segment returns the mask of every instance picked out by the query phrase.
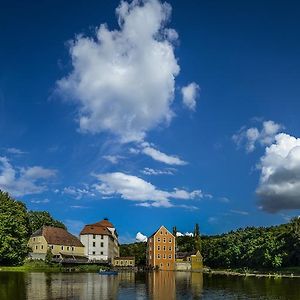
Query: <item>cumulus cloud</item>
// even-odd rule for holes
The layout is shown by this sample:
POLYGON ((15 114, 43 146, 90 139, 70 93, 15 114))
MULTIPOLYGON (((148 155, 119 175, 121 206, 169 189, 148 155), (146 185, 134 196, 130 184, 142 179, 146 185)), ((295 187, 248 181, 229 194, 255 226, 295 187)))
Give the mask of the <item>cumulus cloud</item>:
POLYGON ((275 136, 275 142, 270 146, 266 148, 264 156, 260 160, 259 168, 261 172, 259 185, 256 191, 259 198, 259 202, 263 210, 273 213, 281 210, 292 209, 300 209, 300 139, 287 134, 281 133, 275 136))
POLYGON ((8 158, 4 157, 0 157, 0 189, 8 192, 14 196, 17 197, 32 194, 36 194, 41 193, 47 190, 47 186, 46 186, 44 181, 56 175, 56 170, 51 169, 47 169, 39 166, 17 169, 13 167, 8 158))
POLYGON ((182 87, 181 91, 183 99, 183 104, 189 109, 194 111, 196 108, 196 99, 198 96, 200 88, 199 85, 194 82, 192 82, 186 86, 182 87))
POLYGON ((144 235, 140 232, 139 231, 136 235, 136 241, 139 242, 147 242, 147 236, 144 235))
POLYGON ((157 161, 162 162, 169 165, 185 165, 188 163, 184 161, 177 156, 173 155, 168 155, 154 148, 153 146, 146 142, 145 142, 141 144, 143 148, 142 148, 141 152, 146 155, 157 161))
POLYGON ((160 169, 154 169, 146 167, 140 172, 146 175, 174 175, 174 172, 177 170, 175 169, 171 168, 159 170, 160 169))
POLYGON ((276 135, 283 127, 282 125, 278 124, 271 120, 267 121, 264 121, 260 130, 258 128, 254 127, 249 128, 243 127, 235 134, 232 137, 233 141, 237 144, 238 147, 243 146, 245 147, 247 153, 253 152, 255 149, 257 144, 260 144, 261 146, 265 146, 269 145, 273 143, 276 135))
POLYGON ((129 3, 123 0, 116 10, 119 26, 119 30, 109 30, 106 24, 102 24, 96 31, 95 36, 91 37, 80 35, 70 44, 70 54, 73 68, 70 74, 57 82, 57 91, 78 105, 78 120, 81 131, 95 133, 108 132, 118 136, 122 142, 138 141, 143 140, 147 132, 160 124, 168 124, 174 115, 170 107, 174 99, 175 79, 180 70, 174 51, 174 42, 179 38, 175 30, 165 27, 171 16, 171 6, 166 3, 161 3, 156 0, 149 0, 143 1, 135 0, 129 3))
POLYGON ((179 237, 184 236, 188 236, 193 237, 193 233, 185 232, 187 233, 182 233, 178 231, 177 233, 176 231, 176 236, 179 237))
POLYGON ((110 173, 94 175, 99 179, 100 183, 94 185, 97 191, 105 196, 109 196, 118 195, 122 198, 127 200, 138 201, 138 206, 151 207, 149 206, 158 207, 172 207, 173 205, 170 200, 173 199, 189 200, 203 197, 202 191, 198 190, 190 192, 180 189, 175 188, 173 191, 167 191, 161 190, 152 184, 136 176, 130 175, 125 174, 120 172, 113 172, 115 173, 110 173))

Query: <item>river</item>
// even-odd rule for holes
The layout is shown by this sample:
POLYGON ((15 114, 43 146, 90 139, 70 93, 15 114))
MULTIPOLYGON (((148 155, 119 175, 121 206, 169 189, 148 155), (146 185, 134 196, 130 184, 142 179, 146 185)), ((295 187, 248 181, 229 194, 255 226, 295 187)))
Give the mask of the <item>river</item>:
POLYGON ((201 273, 169 272, 139 273, 121 273, 117 276, 105 276, 92 273, 33 273, 11 272, 0 272, 0 300, 34 299, 38 300, 49 299, 99 299, 103 300, 110 299, 160 299, 164 300, 173 299, 262 299, 276 299, 300 300, 300 278, 295 278, 291 279, 287 278, 262 278, 201 274, 201 273))

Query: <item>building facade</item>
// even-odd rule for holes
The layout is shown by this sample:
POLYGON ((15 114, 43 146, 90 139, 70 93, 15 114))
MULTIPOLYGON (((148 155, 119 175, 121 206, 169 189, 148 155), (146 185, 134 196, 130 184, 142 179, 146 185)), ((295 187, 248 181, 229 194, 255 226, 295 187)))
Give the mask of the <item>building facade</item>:
POLYGON ((167 270, 175 270, 175 238, 172 233, 171 233, 162 225, 158 230, 149 237, 147 243, 147 263, 148 267, 152 269, 167 270))
POLYGON ((33 233, 28 242, 28 247, 32 250, 29 256, 33 259, 45 259, 46 255, 48 249, 50 249, 53 255, 61 255, 80 256, 84 256, 84 246, 79 239, 64 229, 55 227, 48 226, 44 226, 33 233))
POLYGON ((117 232, 113 224, 106 219, 93 224, 87 225, 83 228, 80 234, 80 239, 81 243, 85 246, 85 254, 90 261, 95 261, 112 262, 113 258, 118 257, 119 255, 119 245, 117 232))
POLYGON ((135 266, 135 257, 115 257, 112 262, 112 265, 115 267, 122 268, 122 267, 126 268, 130 268, 135 266))

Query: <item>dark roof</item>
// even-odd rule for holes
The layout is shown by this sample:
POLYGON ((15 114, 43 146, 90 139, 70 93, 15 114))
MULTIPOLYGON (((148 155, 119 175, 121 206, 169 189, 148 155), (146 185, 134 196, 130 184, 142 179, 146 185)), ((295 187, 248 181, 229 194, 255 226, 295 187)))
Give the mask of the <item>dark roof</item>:
POLYGON ((48 226, 44 226, 32 234, 32 237, 43 236, 46 240, 48 244, 59 245, 67 246, 71 246, 84 247, 83 245, 78 238, 71 234, 69 232, 62 228, 48 226))

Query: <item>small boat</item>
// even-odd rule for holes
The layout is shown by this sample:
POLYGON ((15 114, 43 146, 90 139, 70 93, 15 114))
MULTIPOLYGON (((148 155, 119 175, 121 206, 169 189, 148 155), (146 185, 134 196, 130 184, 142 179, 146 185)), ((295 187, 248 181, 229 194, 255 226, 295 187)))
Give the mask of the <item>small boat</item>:
POLYGON ((99 273, 99 275, 114 276, 118 275, 118 272, 116 271, 104 271, 100 270, 99 273))

